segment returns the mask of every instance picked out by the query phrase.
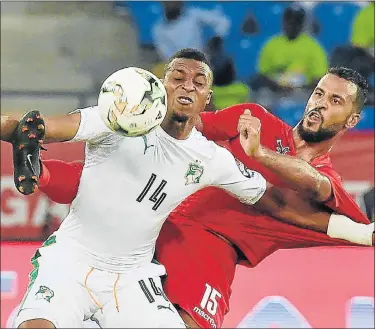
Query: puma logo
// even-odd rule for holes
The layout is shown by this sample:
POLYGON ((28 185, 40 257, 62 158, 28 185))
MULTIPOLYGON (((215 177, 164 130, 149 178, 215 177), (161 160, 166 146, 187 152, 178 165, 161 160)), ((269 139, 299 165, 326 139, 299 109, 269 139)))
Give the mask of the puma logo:
POLYGON ((147 137, 145 136, 141 136, 143 137, 144 145, 144 155, 145 155, 148 148, 154 147, 154 146, 153 144, 147 145, 148 141, 147 142, 147 137))
POLYGON ((167 307, 163 305, 159 305, 157 306, 158 310, 164 309, 168 309, 172 312, 174 312, 173 308, 172 310, 171 308, 171 304, 169 304, 168 307, 167 307))

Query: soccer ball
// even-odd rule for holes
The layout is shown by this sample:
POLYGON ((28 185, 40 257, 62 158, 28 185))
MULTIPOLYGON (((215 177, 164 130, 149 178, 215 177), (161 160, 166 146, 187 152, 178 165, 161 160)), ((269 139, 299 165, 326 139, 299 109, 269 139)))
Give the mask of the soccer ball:
POLYGON ((98 99, 98 105, 102 119, 109 128, 114 131, 129 137, 134 137, 144 135, 156 128, 163 120, 167 111, 167 94, 162 82, 155 76, 151 73, 143 69, 134 67, 128 67, 115 72, 106 79, 101 87, 98 99))

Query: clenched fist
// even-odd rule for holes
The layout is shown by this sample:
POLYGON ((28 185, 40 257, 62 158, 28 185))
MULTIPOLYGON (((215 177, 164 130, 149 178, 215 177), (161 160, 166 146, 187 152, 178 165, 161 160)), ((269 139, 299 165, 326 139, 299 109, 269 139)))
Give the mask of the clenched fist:
POLYGON ((260 137, 261 123, 259 119, 252 116, 251 111, 247 109, 240 117, 238 123, 238 131, 240 135, 240 142, 242 146, 245 153, 249 156, 253 157, 257 156, 261 149, 260 142, 260 137))

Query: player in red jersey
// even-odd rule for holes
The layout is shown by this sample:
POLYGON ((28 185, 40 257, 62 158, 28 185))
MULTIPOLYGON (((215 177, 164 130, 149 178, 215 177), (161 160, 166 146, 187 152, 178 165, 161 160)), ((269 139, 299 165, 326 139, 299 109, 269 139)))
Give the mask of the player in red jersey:
MULTIPOLYGON (((202 327, 220 327, 224 316, 228 311, 231 288, 236 262, 248 266, 254 266, 277 249, 346 244, 346 242, 332 239, 324 234, 282 223, 251 208, 241 205, 238 201, 217 189, 209 188, 187 199, 169 218, 159 236, 156 253, 157 258, 167 267, 169 273, 164 287, 171 300, 187 312, 193 320, 185 319, 192 327, 196 324, 202 327), (185 256, 180 258, 175 257, 177 253, 185 256)), ((320 82, 309 100, 304 117, 294 130, 257 104, 241 104, 217 113, 206 113, 202 114, 203 132, 208 138, 216 140, 229 140, 226 144, 233 154, 251 168, 260 171, 273 184, 283 186, 284 181, 307 185, 307 197, 319 201, 336 212, 344 214, 360 222, 369 223, 350 196, 344 190, 339 177, 332 167, 328 151, 335 140, 349 128, 356 124, 362 103, 362 84, 357 80, 354 72, 342 69, 330 71, 320 82), (262 149, 264 158, 256 161, 245 154, 238 133, 238 124, 240 116, 240 131, 253 133, 252 128, 262 122, 260 137, 261 145, 280 154, 262 149), (243 113, 248 109, 253 115, 243 113), (272 158, 271 165, 268 161, 268 156, 272 158), (274 166, 275 160, 278 166, 274 166)), ((67 164, 54 160, 45 162, 44 172, 41 181, 41 189, 56 201, 68 203, 74 198, 82 165, 78 164, 67 164), (64 183, 59 177, 60 172, 64 172, 64 183)), ((316 224, 312 217, 309 222, 294 224, 305 225, 326 233, 327 228, 316 224)), ((289 203, 298 196, 286 190, 280 201, 284 203, 289 192, 289 203)), ((250 145, 252 157, 261 156, 254 151, 261 148, 256 144, 250 145)), ((258 136, 256 132, 253 140, 257 140, 258 136)))
MULTIPOLYGON (((235 260, 244 265, 252 267, 278 249, 309 247, 323 245, 345 244, 327 236, 338 237, 333 231, 333 226, 326 227, 328 235, 282 223, 249 207, 245 207, 222 191, 209 188, 194 195, 170 216, 158 241, 157 248, 157 257, 163 264, 169 264, 167 278, 164 288, 170 299, 186 311, 201 326, 221 327, 224 315, 229 311, 229 299, 235 268, 235 260), (209 233, 214 233, 230 242, 232 248, 222 240, 209 233), (177 250, 185 255, 180 262, 176 257, 177 250), (198 229, 197 221, 201 222, 206 231, 198 229), (189 289, 181 285, 183 281, 189 289), (170 238, 175 233, 175 239, 170 238)), ((313 200, 338 213, 346 215, 359 222, 368 223, 367 219, 348 193, 344 190, 340 177, 332 166, 329 152, 334 143, 349 129, 357 124, 366 95, 367 84, 357 72, 344 68, 330 70, 320 81, 313 92, 308 102, 302 119, 295 128, 290 127, 260 106, 253 104, 237 105, 215 113, 203 113, 201 117, 203 134, 209 139, 226 141, 225 146, 241 161, 248 167, 260 172, 274 185, 294 187, 293 184, 306 187, 306 198, 313 200), (238 132, 253 135, 250 144, 238 132), (248 149, 247 155, 243 149, 248 149)), ((322 232, 322 227, 314 227, 315 223, 307 221, 305 225, 322 232)), ((338 223, 345 232, 351 231, 347 224, 338 223)))

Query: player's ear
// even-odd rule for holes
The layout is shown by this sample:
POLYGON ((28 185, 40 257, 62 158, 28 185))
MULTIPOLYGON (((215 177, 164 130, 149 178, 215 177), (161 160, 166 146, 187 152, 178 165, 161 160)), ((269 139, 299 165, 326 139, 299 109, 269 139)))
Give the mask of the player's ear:
POLYGON ((354 114, 351 114, 347 121, 345 126, 347 127, 345 128, 351 129, 349 128, 354 128, 356 126, 360 119, 360 114, 356 113, 352 113, 354 114))
POLYGON ((213 91, 211 90, 210 89, 208 96, 207 95, 206 105, 208 105, 210 103, 212 96, 213 91))

